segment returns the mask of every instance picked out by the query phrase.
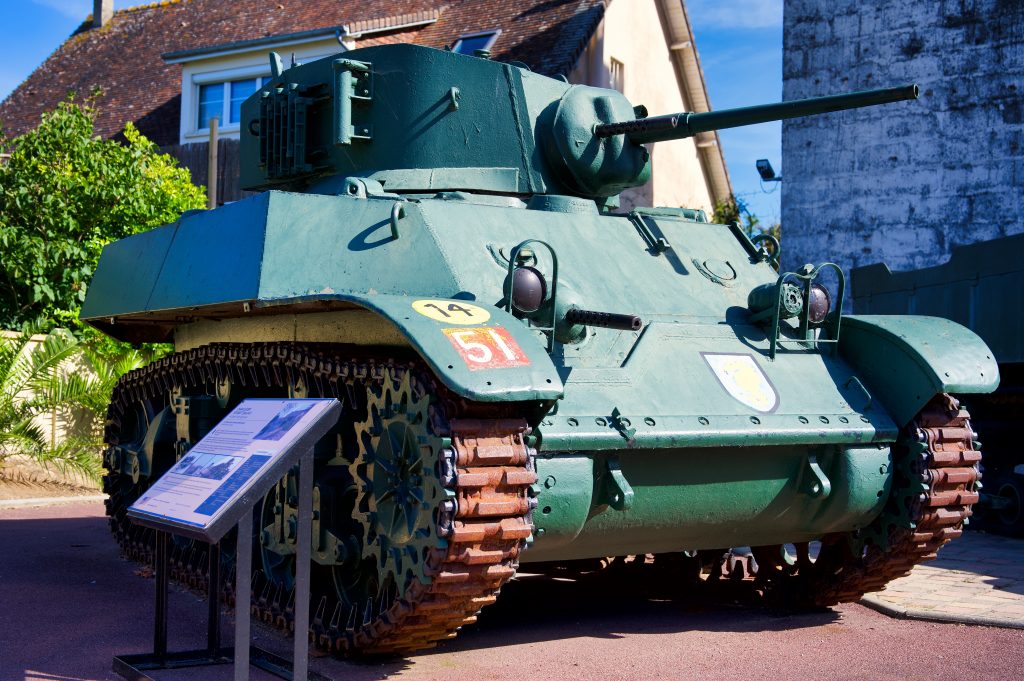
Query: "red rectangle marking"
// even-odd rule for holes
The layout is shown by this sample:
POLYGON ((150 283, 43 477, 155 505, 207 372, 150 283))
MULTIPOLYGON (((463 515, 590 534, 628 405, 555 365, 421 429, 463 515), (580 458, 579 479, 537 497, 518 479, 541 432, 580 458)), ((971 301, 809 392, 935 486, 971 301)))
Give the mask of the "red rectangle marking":
POLYGON ((530 361, 520 347, 505 328, 498 326, 493 327, 445 328, 444 332, 470 370, 510 368, 531 365, 530 361))

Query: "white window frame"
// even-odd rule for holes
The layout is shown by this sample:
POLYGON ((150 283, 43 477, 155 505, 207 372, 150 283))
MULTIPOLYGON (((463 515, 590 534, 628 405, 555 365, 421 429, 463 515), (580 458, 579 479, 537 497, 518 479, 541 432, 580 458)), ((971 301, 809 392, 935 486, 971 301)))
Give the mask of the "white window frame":
MULTIPOLYGON (((182 79, 182 95, 180 115, 180 144, 204 142, 209 139, 209 130, 207 121, 199 121, 199 90, 201 85, 228 83, 232 81, 271 76, 267 53, 261 49, 236 57, 242 64, 235 66, 221 64, 219 69, 202 70, 201 60, 184 64, 185 70, 182 79)), ((242 122, 225 123, 230 112, 229 87, 225 87, 224 106, 218 126, 218 133, 221 138, 239 138, 242 122)), ((296 63, 307 63, 337 54, 336 44, 326 50, 321 44, 308 53, 295 52, 296 63)), ((286 63, 290 64, 291 51, 286 47, 286 63)))
MULTIPOLYGON (((199 121, 199 90, 204 85, 215 85, 220 84, 224 86, 224 99, 216 129, 225 132, 237 132, 240 128, 240 122, 228 123, 227 118, 230 113, 231 101, 229 82, 243 80, 251 80, 255 78, 270 78, 270 70, 266 69, 248 68, 250 69, 235 69, 225 72, 216 72, 193 75, 193 97, 191 97, 191 104, 189 133, 210 135, 210 127, 207 121, 199 121)), ((258 84, 255 90, 259 91, 263 84, 258 84)))
POLYGON ((225 86, 221 116, 218 125, 218 130, 225 132, 237 132, 240 128, 239 122, 227 123, 227 117, 230 111, 230 89, 228 85, 232 81, 266 77, 270 77, 269 67, 252 66, 193 74, 191 81, 191 104, 188 111, 189 121, 187 128, 189 135, 209 135, 208 121, 198 121, 200 86, 221 84, 225 86))
POLYGON ((452 44, 451 51, 456 53, 464 39, 468 39, 489 35, 492 36, 482 49, 490 50, 503 30, 501 28, 492 29, 463 34, 452 44))

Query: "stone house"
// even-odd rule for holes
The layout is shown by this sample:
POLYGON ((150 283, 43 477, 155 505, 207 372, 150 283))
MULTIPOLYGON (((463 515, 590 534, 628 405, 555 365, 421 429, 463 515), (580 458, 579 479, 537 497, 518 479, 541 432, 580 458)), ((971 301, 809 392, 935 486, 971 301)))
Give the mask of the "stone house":
POLYGON ((784 96, 785 100, 914 82, 920 86, 920 100, 783 122, 782 223, 785 227, 783 258, 787 269, 828 258, 836 261, 848 272, 853 267, 885 261, 894 270, 915 269, 945 262, 953 247, 1024 231, 1024 3, 999 0, 908 0, 897 4, 878 0, 784 0, 784 96))
MULTIPOLYGON (((238 173, 239 106, 270 74, 269 51, 280 53, 285 63, 306 62, 355 48, 398 42, 410 42, 472 54, 477 49, 489 50, 493 59, 523 62, 536 72, 574 82, 620 89, 632 102, 645 104, 652 113, 709 110, 710 106, 689 20, 682 0, 527 0, 499 3, 488 0, 241 0, 170 0, 114 12, 111 0, 95 0, 95 13, 0 105, 0 124, 9 136, 33 128, 41 113, 54 107, 69 92, 88 93, 99 87, 103 94, 98 102, 97 133, 107 137, 117 136, 127 121, 191 169, 196 183, 207 184, 208 119, 218 117, 218 198, 221 203, 239 198, 238 173)), ((690 139, 660 144, 653 150, 654 180, 622 197, 622 205, 692 206, 709 210, 732 193, 717 133, 706 133, 690 139)))

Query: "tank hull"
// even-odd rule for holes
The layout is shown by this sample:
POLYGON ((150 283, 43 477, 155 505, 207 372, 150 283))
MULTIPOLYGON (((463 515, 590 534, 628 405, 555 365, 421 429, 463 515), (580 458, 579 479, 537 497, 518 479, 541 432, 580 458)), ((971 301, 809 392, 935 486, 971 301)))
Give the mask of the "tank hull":
POLYGON ((720 548, 724 546, 755 546, 813 541, 827 534, 864 528, 877 516, 889 492, 891 455, 887 445, 854 448, 828 446, 811 449, 803 447, 692 448, 671 450, 613 451, 598 455, 541 455, 536 464, 541 488, 535 513, 536 535, 530 549, 523 554, 522 563, 720 548), (633 494, 630 508, 618 510, 611 505, 616 488, 609 471, 609 459, 627 482, 633 494), (834 481, 826 497, 811 491, 817 479, 807 461, 813 456, 829 481, 834 481), (732 474, 722 472, 725 460, 732 474))
POLYGON ((792 542, 863 528, 877 515, 891 483, 890 449, 903 425, 935 394, 956 383, 987 389, 998 375, 991 363, 977 357, 976 337, 926 320, 848 319, 848 334, 900 340, 862 340, 829 353, 805 343, 770 358, 768 332, 742 313, 746 292, 777 278, 768 263, 753 257, 731 228, 671 214, 620 216, 587 211, 534 210, 513 199, 461 196, 402 201, 392 196, 315 196, 272 191, 211 212, 183 217, 177 224, 119 242, 107 248, 82 316, 122 338, 157 340, 172 336, 181 351, 221 342, 311 342, 409 350, 425 360, 449 390, 473 400, 519 403, 532 428, 538 454, 536 533, 525 560, 550 560, 792 542), (589 328, 580 341, 544 349, 545 336, 492 304, 501 301, 508 257, 516 243, 537 238, 559 254, 558 282, 563 296, 586 306, 633 310, 646 321, 640 331, 589 328), (459 330, 506 329, 524 355, 511 366, 472 367, 474 348, 460 347, 450 333, 459 330), (416 311, 424 300, 487 311, 486 325, 416 311), (636 222, 673 244, 663 255, 653 255, 636 222), (914 344, 941 333, 952 341, 942 349, 915 355, 914 344), (119 266, 141 254, 164 263, 158 268, 119 266), (387 228, 397 204, 405 211, 397 238, 387 228), (870 358, 896 350, 906 355, 880 368, 870 358), (388 273, 367 289, 367 275, 384 267, 388 273), (628 507, 610 501, 616 492, 633 497, 628 507), (594 277, 594 262, 603 263, 604 274, 594 277), (230 280, 230 291, 212 285, 230 280), (813 493, 814 483, 831 491, 813 493))

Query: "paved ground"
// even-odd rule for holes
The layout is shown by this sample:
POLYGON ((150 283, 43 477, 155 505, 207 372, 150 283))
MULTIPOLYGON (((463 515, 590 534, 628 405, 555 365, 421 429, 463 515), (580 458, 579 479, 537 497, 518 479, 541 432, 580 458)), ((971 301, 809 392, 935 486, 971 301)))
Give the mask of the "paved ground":
MULTIPOLYGON (((315 659, 318 670, 336 679, 523 679, 686 679, 912 679, 1019 678, 1024 667, 1024 631, 894 619, 855 604, 807 615, 787 616, 735 607, 694 607, 622 594, 614 582, 591 584, 535 577, 520 579, 507 586, 499 603, 455 640, 430 653, 384 663, 352 664, 330 659, 315 659)), ((137 566, 120 559, 108 534, 101 504, 93 503, 0 511, 0 681, 93 681, 113 679, 109 666, 113 654, 145 651, 151 642, 153 580, 134 575, 137 566)), ((172 649, 201 646, 205 603, 188 592, 172 591, 172 649)), ((157 674, 160 681, 230 680, 231 668, 157 674)), ((285 652, 290 644, 276 633, 258 629, 259 644, 285 652)), ((251 678, 261 680, 272 678, 257 671, 251 678)))
POLYGON ((1024 629, 1024 541, 968 531, 964 536, 943 548, 935 561, 918 566, 906 577, 892 582, 885 591, 870 595, 864 599, 866 605, 892 615, 942 621, 1017 627, 1024 629))

